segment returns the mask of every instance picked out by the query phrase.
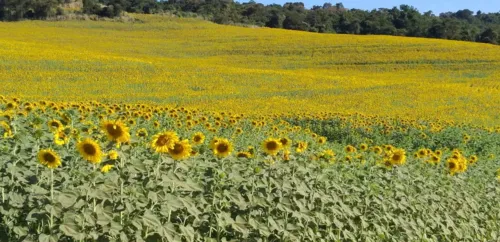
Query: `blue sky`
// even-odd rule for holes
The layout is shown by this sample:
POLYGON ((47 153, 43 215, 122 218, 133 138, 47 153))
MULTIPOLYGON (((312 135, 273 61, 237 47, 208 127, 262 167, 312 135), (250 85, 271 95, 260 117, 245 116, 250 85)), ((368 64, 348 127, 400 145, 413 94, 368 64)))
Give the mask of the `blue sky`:
MULTIPOLYGON (((500 12, 500 0, 380 0, 376 1, 372 0, 347 0, 341 1, 337 0, 329 3, 334 4, 338 2, 342 2, 346 8, 353 8, 371 10, 377 8, 390 8, 404 4, 415 6, 420 12, 425 12, 431 10, 434 14, 438 14, 442 12, 455 11, 463 9, 469 9, 475 12, 480 9, 483 12, 500 12)), ((282 4, 286 2, 303 2, 308 9, 314 5, 322 5, 328 0, 253 0, 256 2, 266 4, 271 4, 273 3, 282 4)), ((243 0, 238 0, 241 2, 248 2, 243 0)))

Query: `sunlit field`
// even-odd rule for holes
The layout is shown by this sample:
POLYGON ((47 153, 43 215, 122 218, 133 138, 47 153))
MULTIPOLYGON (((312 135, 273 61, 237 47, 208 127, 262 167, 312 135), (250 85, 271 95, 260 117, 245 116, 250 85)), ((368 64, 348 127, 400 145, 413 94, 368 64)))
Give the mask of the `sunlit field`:
POLYGON ((140 21, 132 23, 81 21, 0 23, 0 241, 495 241, 500 240, 500 46, 462 42, 398 37, 335 35, 218 25, 196 19, 135 15, 140 21))
POLYGON ((499 69, 500 51, 499 46, 463 42, 399 37, 316 34, 306 32, 224 26, 199 20, 151 16, 136 16, 144 22, 128 23, 94 22, 55 22, 27 21, 15 23, 1 23, 0 42, 0 78, 3 94, 21 96, 30 100, 45 99, 71 101, 78 100, 123 101, 137 103, 176 103, 183 106, 215 111, 262 114, 275 113, 294 114, 298 112, 318 113, 327 111, 350 112, 408 118, 420 117, 471 122, 477 124, 500 125, 500 99, 499 69))

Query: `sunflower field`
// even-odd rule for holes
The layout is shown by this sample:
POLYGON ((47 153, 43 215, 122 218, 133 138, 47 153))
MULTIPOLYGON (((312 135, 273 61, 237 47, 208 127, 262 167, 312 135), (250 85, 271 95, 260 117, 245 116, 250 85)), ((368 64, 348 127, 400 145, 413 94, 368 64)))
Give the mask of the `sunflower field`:
POLYGON ((500 50, 498 46, 450 41, 378 36, 322 35, 291 31, 221 26, 195 19, 134 15, 139 21, 132 23, 77 21, 0 23, 0 146, 0 241, 486 241, 500 241, 500 226, 500 50))

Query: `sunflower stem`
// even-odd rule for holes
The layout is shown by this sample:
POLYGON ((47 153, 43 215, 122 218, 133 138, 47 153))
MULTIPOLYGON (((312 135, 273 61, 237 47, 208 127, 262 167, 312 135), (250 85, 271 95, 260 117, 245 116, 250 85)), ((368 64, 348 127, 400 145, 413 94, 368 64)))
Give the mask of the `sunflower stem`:
MULTIPOLYGON (((93 198, 93 211, 96 212, 96 200, 94 195, 93 198)), ((96 185, 95 184, 95 178, 93 178, 94 180, 92 183, 93 184, 93 188, 96 189, 96 185)), ((93 167, 94 173, 96 172, 96 168, 97 168, 95 164, 93 164, 93 167)))
MULTIPOLYGON (((51 205, 55 204, 54 203, 54 193, 53 182, 54 184, 53 177, 53 169, 50 169, 50 178, 51 200, 51 205)), ((50 218, 49 231, 53 226, 53 214, 52 210, 54 209, 51 209, 50 218)))

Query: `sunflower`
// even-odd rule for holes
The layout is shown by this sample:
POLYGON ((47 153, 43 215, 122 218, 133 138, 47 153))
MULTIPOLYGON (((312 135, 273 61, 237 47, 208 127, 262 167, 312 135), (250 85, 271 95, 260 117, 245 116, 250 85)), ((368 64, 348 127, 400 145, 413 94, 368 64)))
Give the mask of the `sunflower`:
POLYGON ((308 146, 307 142, 305 142, 301 141, 297 143, 296 152, 298 153, 302 153, 306 150, 308 146))
POLYGON ((222 138, 214 137, 211 141, 209 145, 209 148, 213 150, 215 148, 215 144, 222 138))
POLYGON ((393 150, 394 148, 395 150, 395 147, 391 145, 384 145, 384 150, 387 152, 389 152, 393 150))
POLYGON ((441 159, 438 155, 434 154, 432 154, 429 159, 428 162, 428 163, 433 164, 438 164, 440 163, 441 159))
POLYGON ((347 145, 345 148, 345 152, 349 153, 353 153, 356 152, 356 148, 355 147, 351 145, 347 145))
POLYGON ((253 156, 255 153, 255 147, 251 146, 248 146, 248 151, 247 152, 251 154, 253 156))
POLYGON ((459 167, 458 160, 454 159, 448 159, 446 163, 446 165, 448 168, 451 175, 453 175, 459 171, 459 167))
POLYGON ((119 143, 127 142, 130 140, 130 136, 128 127, 124 125, 121 121, 114 121, 116 122, 110 121, 104 121, 102 124, 102 128, 105 133, 106 133, 109 140, 118 142, 119 143))
POLYGON ((233 148, 232 144, 226 139, 218 138, 216 142, 213 144, 213 148, 212 148, 214 155, 215 155, 220 158, 223 158, 228 156, 232 152, 233 148))
POLYGON ((111 150, 108 154, 109 159, 113 160, 117 160, 119 156, 118 152, 115 150, 111 150))
POLYGON ((372 148, 373 152, 377 154, 381 154, 383 151, 383 150, 380 146, 376 146, 372 148))
POLYGON ((253 155, 249 152, 238 152, 236 156, 238 158, 251 158, 252 156, 253 155))
POLYGON ((283 155, 283 160, 285 161, 289 161, 290 159, 290 152, 287 148, 287 150, 284 150, 283 155))
POLYGON ((64 131, 60 130, 59 130, 54 133, 54 143, 57 145, 61 146, 69 142, 69 138, 65 133, 64 131))
POLYGON ((284 149, 285 148, 286 148, 290 146, 292 142, 289 138, 283 137, 285 138, 281 138, 280 141, 280 142, 284 149))
POLYGON ((179 141, 179 138, 176 133, 172 131, 167 131, 169 132, 163 132, 155 135, 152 140, 151 145, 155 152, 162 153, 168 153, 169 149, 173 149, 175 144, 175 143, 179 141))
POLYGON ((13 137, 13 135, 12 130, 10 126, 7 122, 3 121, 0 121, 0 126, 4 131, 3 136, 4 138, 13 137))
POLYGON ((52 119, 54 120, 50 120, 48 123, 49 128, 53 131, 61 130, 63 127, 62 123, 58 120, 52 119))
POLYGON ((191 155, 192 148, 187 139, 184 140, 175 142, 173 148, 168 150, 168 152, 174 160, 181 160, 187 158, 191 155))
POLYGON ((417 154, 418 158, 422 158, 427 156, 428 154, 428 150, 424 148, 420 149, 417 151, 417 154))
POLYGON ((393 150, 389 156, 389 159, 391 163, 391 164, 396 165, 401 165, 405 164, 406 160, 406 158, 405 151, 402 149, 395 149, 394 152, 393 150))
POLYGON ((107 164, 105 165, 101 168, 101 172, 104 173, 108 173, 114 166, 115 165, 107 164))
POLYGON ((363 142, 360 146, 360 150, 364 151, 368 150, 368 145, 364 143, 363 142))
POLYGON ((434 153, 439 156, 441 156, 443 152, 440 150, 436 150, 434 153))
POLYGON ((142 128, 136 131, 136 136, 139 137, 147 137, 148 135, 148 133, 146 129, 144 128, 142 128))
POLYGON ((100 147, 98 143, 89 138, 87 138, 77 144, 77 148, 83 158, 93 164, 97 164, 101 162, 102 158, 102 152, 100 147))
POLYGON ((267 154, 275 156, 281 149, 282 147, 282 144, 279 139, 269 138, 262 143, 262 147, 267 154))
POLYGON ((478 157, 476 155, 472 155, 469 159, 469 163, 472 164, 476 163, 478 161, 478 157))
POLYGON ((40 150, 38 153, 38 159, 41 164, 47 166, 47 167, 52 169, 56 168, 61 165, 61 160, 57 153, 54 151, 50 149, 43 149, 45 150, 40 150))
POLYGON ((319 137, 318 139, 318 143, 321 144, 325 144, 327 140, 327 138, 322 136, 323 137, 319 137))
POLYGON ((201 144, 203 143, 205 139, 205 135, 201 132, 197 132, 197 134, 196 132, 192 138, 193 143, 196 144, 201 144))

